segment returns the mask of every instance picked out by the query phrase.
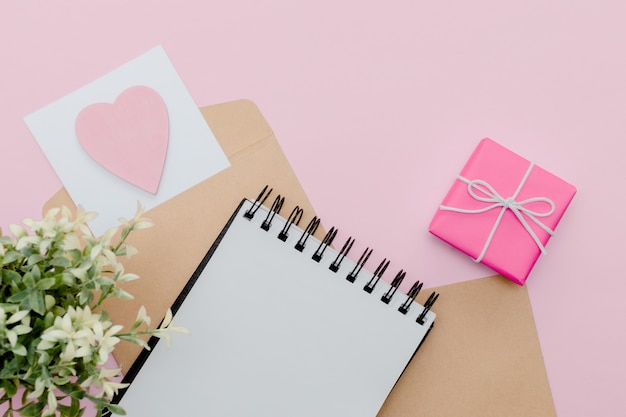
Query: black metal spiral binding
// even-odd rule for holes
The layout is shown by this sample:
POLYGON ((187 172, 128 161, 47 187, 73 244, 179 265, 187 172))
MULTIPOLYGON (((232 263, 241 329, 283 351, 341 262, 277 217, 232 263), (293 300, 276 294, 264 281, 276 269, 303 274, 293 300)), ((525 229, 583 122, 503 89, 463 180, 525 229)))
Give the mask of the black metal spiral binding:
POLYGON ((341 250, 335 259, 329 267, 330 271, 337 272, 343 260, 353 246, 355 240, 350 236, 344 244, 341 250))
POLYGON ((361 270, 371 255, 373 251, 372 249, 366 248, 354 268, 346 278, 348 281, 353 283, 356 279, 361 270))
MULTIPOLYGON (((303 216, 303 210, 297 205, 290 214, 284 226, 277 237, 283 241, 287 241, 289 229, 293 225, 298 225, 303 216)), ((302 253, 309 237, 314 234, 320 224, 320 220, 316 215, 309 223, 296 244, 295 248, 302 253)), ((312 256, 313 261, 320 262, 327 247, 331 245, 337 234, 338 230, 332 226, 312 256)), ((362 289, 371 294, 391 262, 385 258, 378 266, 369 281, 362 289)), ((382 303, 389 304, 406 276, 406 271, 400 270, 391 282, 390 287, 381 298, 382 303)), ((266 217, 260 227, 264 230, 268 231, 276 214, 281 211, 285 198, 279 194, 275 199, 266 217)), ((372 254, 373 250, 368 247, 361 255, 358 261, 350 273, 346 276, 346 280, 352 283, 356 281, 357 277, 372 254)), ((247 219, 251 219, 273 191, 266 185, 248 210, 243 214, 247 219)), ((422 282, 416 281, 412 286, 407 294, 407 298, 397 310, 403 314, 407 313, 423 286, 422 282)), ((353 246, 355 239, 349 237, 335 259, 328 268, 334 272, 338 271, 341 264, 353 246)), ((423 326, 426 316, 440 295, 433 291, 424 304, 423 309, 415 321, 423 326)))
POLYGON ((332 227, 327 233, 314 254, 312 255, 312 259, 316 261, 316 262, 320 262, 327 247, 332 244, 333 241, 337 234, 338 229, 332 227))
POLYGON ((390 261, 385 258, 378 266, 369 282, 363 287, 363 290, 369 293, 371 293, 389 265, 390 261))
POLYGON ((389 289, 380 299, 386 304, 390 304, 389 303, 400 285, 405 277, 407 273, 402 270, 400 270, 394 278, 389 289))
POLYGON ((422 325, 424 324, 424 319, 429 310, 430 310, 437 299, 439 295, 438 293, 434 292, 432 292, 427 300, 424 304, 424 308, 420 315, 417 317, 416 322, 422 325))
POLYGON ((282 197, 279 194, 275 199, 264 221, 262 222, 261 227, 263 230, 267 231, 271 228, 271 223, 275 215, 279 213, 284 203, 284 197, 282 197))
POLYGON ((272 193, 273 189, 267 190, 269 185, 266 185, 259 194, 253 203, 252 207, 244 213, 244 217, 248 219, 252 219, 256 212, 269 196, 272 193))
POLYGON ((423 284, 418 279, 412 286, 407 295, 407 299, 398 309, 402 314, 406 314, 409 310, 410 306, 411 305, 422 288, 423 284))
POLYGON ((292 224, 298 225, 303 215, 303 210, 297 205, 292 211, 289 216, 285 225, 277 237, 282 241, 286 241, 288 237, 288 232, 292 224))
POLYGON ((301 252, 304 250, 306 242, 310 235, 314 234, 320 224, 320 220, 316 215, 309 223, 298 241, 295 246, 296 249, 301 252))

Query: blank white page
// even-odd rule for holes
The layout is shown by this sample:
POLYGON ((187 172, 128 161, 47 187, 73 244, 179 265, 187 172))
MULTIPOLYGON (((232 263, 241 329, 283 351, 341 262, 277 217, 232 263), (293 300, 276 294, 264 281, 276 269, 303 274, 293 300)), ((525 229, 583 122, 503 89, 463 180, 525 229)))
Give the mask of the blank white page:
POLYGON ((270 210, 261 205, 251 221, 243 215, 253 204, 245 199, 224 230, 222 239, 216 243, 197 272, 197 280, 175 315, 176 325, 190 328, 191 335, 177 335, 169 348, 162 342, 157 344, 120 402, 130 416, 227 416, 316 417, 324 416, 361 417, 375 416, 433 322, 435 315, 429 311, 423 325, 415 321, 424 308, 414 301, 406 315, 397 310, 408 297, 398 290, 388 305, 380 299, 391 286, 381 279, 371 294, 362 289, 373 275, 363 267, 354 284, 345 279, 356 265, 347 256, 336 273, 328 269, 338 254, 332 247, 327 248, 320 263, 311 259, 321 242, 310 236, 302 253, 294 248, 303 231, 292 225, 286 243, 276 237, 287 221, 282 217, 275 215, 269 232, 259 227, 270 210))

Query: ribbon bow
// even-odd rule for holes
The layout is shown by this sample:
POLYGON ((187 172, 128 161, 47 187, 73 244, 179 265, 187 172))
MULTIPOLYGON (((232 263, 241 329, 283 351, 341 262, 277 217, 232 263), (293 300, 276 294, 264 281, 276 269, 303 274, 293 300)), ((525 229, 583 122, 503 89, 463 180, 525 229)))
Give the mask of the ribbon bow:
POLYGON ((543 254, 545 253, 545 248, 534 231, 527 222, 526 218, 529 219, 549 234, 551 235, 555 232, 549 228, 540 221, 537 217, 547 217, 554 213, 555 209, 555 205, 553 201, 546 197, 536 197, 530 198, 520 201, 516 201, 517 196, 523 187, 531 172, 534 166, 532 161, 529 167, 514 193, 511 197, 504 198, 487 182, 480 179, 470 180, 462 176, 456 177, 467 184, 468 194, 476 200, 487 203, 492 203, 491 205, 477 209, 467 209, 452 207, 441 205, 439 209, 468 214, 478 214, 486 212, 496 208, 501 207, 500 211, 480 254, 474 261, 479 262, 483 259, 488 248, 506 210, 511 210, 519 221, 535 242, 543 254), (527 203, 544 202, 550 206, 549 210, 545 212, 537 212, 524 207, 527 203), (480 196, 476 191, 484 194, 480 196))

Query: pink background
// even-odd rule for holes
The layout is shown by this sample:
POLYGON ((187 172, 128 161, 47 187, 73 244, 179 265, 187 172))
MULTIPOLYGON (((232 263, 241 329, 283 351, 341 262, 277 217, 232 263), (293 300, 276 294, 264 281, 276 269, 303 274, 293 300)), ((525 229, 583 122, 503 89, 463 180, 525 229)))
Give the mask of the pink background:
POLYGON ((626 407, 626 362, 626 309, 623 264, 626 234, 625 109, 626 95, 625 4, 619 1, 535 0, 504 2, 494 0, 400 1, 217 1, 158 2, 146 0, 38 2, 24 0, 0 2, 0 161, 2 184, 0 227, 40 213, 40 207, 61 185, 24 124, 23 117, 162 43, 199 107, 247 97, 257 103, 272 127, 324 224, 338 226, 343 238, 349 234, 408 272, 408 277, 436 285, 491 275, 490 271, 428 234, 427 228, 436 208, 479 140, 487 136, 574 184, 579 191, 527 282, 558 415, 562 416, 622 416, 626 407))

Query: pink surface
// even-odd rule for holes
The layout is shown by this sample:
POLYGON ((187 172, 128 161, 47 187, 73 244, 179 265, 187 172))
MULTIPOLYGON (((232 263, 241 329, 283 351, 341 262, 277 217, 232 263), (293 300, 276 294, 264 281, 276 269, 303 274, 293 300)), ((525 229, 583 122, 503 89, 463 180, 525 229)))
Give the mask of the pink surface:
POLYGON ((490 0, 423 2, 397 0, 390 2, 341 1, 296 2, 275 0, 157 2, 147 1, 36 2, 27 0, 0 4, 0 149, 3 195, 0 206, 1 227, 27 216, 39 216, 41 204, 61 186, 21 118, 121 65, 158 44, 162 44, 200 107, 241 98, 253 99, 269 121, 324 224, 337 226, 344 238, 350 233, 361 246, 373 245, 375 257, 390 257, 392 264, 407 271, 407 283, 417 278, 435 285, 490 275, 491 271, 428 233, 431 217, 480 138, 490 137, 578 187, 578 193, 549 244, 549 254, 539 258, 527 283, 558 415, 571 417, 622 416, 626 407, 626 348, 623 264, 626 236, 626 175, 624 168, 626 125, 626 55, 622 53, 626 40, 626 3, 615 1, 529 0, 521 3, 490 0))
POLYGON ((429 226, 429 231, 438 237, 518 284, 523 285, 576 192, 576 188, 524 158, 486 137, 477 146, 459 175, 469 183, 456 179, 429 226), (508 209, 503 204, 511 204, 508 209))
POLYGON ((81 146, 96 162, 109 171, 128 182, 156 195, 161 178, 165 161, 169 136, 169 125, 167 109, 163 100, 157 92, 147 86, 136 86, 127 89, 118 96, 114 103, 94 103, 81 110, 76 119, 75 126, 76 135, 81 146))

